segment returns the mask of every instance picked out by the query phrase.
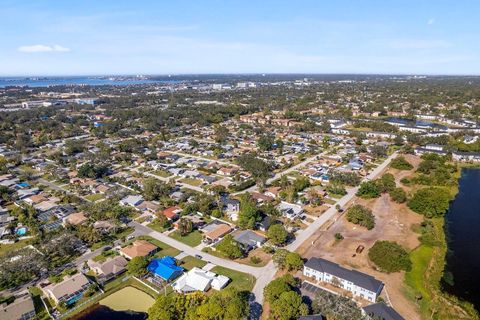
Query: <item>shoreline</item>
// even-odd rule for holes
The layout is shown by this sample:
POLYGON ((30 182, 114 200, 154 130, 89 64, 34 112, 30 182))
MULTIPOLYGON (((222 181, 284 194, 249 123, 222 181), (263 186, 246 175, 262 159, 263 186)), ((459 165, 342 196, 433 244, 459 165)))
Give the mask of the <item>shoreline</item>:
MULTIPOLYGON (((457 297, 444 291, 442 287, 442 283, 445 272, 447 272, 446 257, 448 250, 448 245, 446 225, 446 213, 439 217, 428 219, 433 223, 435 238, 437 241, 436 245, 421 244, 410 253, 410 257, 413 265, 412 271, 406 273, 404 281, 408 297, 410 298, 418 305, 422 319, 480 319, 479 313, 475 308, 473 304, 467 301, 461 300, 457 297)), ((478 165, 458 164, 458 169, 455 174, 456 184, 451 186, 447 186, 452 196, 450 203, 454 201, 459 191, 459 182, 463 168, 480 168, 478 165)))

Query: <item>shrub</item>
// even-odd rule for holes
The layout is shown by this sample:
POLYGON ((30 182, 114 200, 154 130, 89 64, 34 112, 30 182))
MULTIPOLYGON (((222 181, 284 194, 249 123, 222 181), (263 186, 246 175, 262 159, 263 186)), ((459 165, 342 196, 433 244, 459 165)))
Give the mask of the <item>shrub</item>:
POLYGON ((408 202, 408 207, 416 212, 424 215, 428 218, 430 218, 444 214, 449 208, 449 202, 451 198, 450 194, 447 189, 436 187, 430 187, 418 190, 414 195, 408 202))
POLYGON ((380 196, 381 192, 381 191, 376 181, 367 181, 366 182, 362 182, 356 194, 358 196, 365 199, 376 198, 380 196))
POLYGON ((365 227, 369 230, 373 229, 375 225, 375 218, 371 210, 361 205, 353 205, 352 207, 348 209, 346 216, 348 221, 361 226, 365 227))
POLYGON ((394 189, 389 193, 392 200, 398 203, 403 203, 407 200, 407 196, 405 190, 399 187, 394 189))
POLYGON ((387 241, 376 241, 374 245, 370 249, 368 253, 369 258, 381 271, 389 273, 393 272, 397 272, 402 270, 406 271, 410 271, 412 263, 411 263, 408 252, 401 246, 395 242, 387 241))
POLYGON ((391 161, 391 165, 390 166, 395 169, 402 170, 410 170, 414 167, 402 156, 399 156, 391 161))
POLYGON ((336 233, 334 236, 336 240, 343 240, 344 238, 342 234, 340 233, 336 233))

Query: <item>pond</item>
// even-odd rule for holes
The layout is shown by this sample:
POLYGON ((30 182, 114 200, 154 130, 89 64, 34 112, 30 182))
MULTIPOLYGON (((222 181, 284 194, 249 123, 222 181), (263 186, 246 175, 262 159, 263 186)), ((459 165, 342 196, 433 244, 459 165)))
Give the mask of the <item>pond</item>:
POLYGON ((147 318, 147 311, 153 304, 155 300, 148 294, 136 288, 130 286, 122 289, 112 294, 101 300, 96 304, 90 307, 75 317, 76 320, 99 320, 103 319, 122 320, 143 320, 147 318))
POLYGON ((461 299, 473 303, 476 309, 480 311, 480 276, 478 272, 480 268, 480 256, 478 253, 478 246, 480 239, 480 169, 464 168, 459 183, 459 191, 455 199, 451 204, 445 218, 445 230, 447 237, 448 247, 448 251, 446 259, 445 274, 442 284, 445 291, 461 299))

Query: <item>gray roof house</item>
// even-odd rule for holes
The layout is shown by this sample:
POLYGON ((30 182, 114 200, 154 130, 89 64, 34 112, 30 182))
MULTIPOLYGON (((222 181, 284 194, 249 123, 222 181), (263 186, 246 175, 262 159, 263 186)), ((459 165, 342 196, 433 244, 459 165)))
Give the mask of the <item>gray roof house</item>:
POLYGON ((25 293, 15 297, 15 301, 9 304, 6 302, 0 305, 0 319, 13 320, 29 320, 34 318, 36 314, 34 304, 32 299, 29 293, 25 291, 25 293))
POLYGON ((262 246, 264 242, 266 242, 266 238, 250 230, 244 230, 234 235, 234 240, 235 240, 240 243, 240 244, 245 251, 249 251, 262 246))
POLYGON ((381 303, 377 303, 364 307, 363 310, 364 314, 366 315, 367 319, 378 320, 405 320, 399 313, 389 306, 388 306, 383 302, 379 302, 381 303))
POLYGON ((120 204, 124 205, 128 205, 134 207, 135 207, 143 202, 143 197, 139 195, 130 195, 120 200, 120 204))
POLYGON ((277 207, 280 212, 289 219, 293 220, 294 219, 298 217, 303 213, 303 209, 302 206, 282 201, 277 207))
POLYGON ((305 263, 303 273, 306 276, 322 282, 326 282, 349 291, 354 295, 374 303, 382 290, 384 285, 382 282, 371 276, 361 272, 344 268, 337 264, 321 258, 311 258, 305 263))

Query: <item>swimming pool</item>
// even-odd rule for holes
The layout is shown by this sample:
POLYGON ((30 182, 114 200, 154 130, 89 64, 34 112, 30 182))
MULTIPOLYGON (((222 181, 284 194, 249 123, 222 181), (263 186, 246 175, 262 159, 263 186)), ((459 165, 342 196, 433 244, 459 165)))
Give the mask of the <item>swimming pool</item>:
POLYGON ((23 227, 19 228, 16 230, 16 234, 20 236, 22 236, 26 234, 27 233, 27 229, 26 227, 23 227))

